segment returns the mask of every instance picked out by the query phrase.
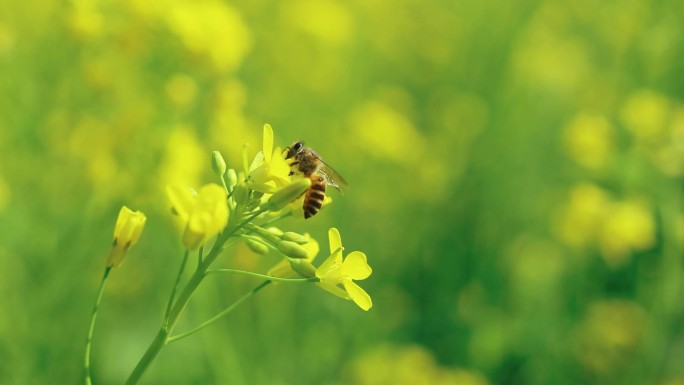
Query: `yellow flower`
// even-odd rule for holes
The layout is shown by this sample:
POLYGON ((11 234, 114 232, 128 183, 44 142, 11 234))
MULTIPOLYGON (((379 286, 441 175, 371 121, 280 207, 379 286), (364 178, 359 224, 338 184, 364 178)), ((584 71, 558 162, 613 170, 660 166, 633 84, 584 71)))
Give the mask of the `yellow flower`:
POLYGON ((249 170, 248 181, 249 186, 253 189, 265 193, 273 193, 280 187, 284 186, 290 182, 289 172, 290 168, 280 148, 273 149, 273 131, 270 125, 265 124, 263 130, 263 150, 257 154, 249 170))
POLYGON ((321 280, 317 284, 324 289, 342 298, 353 300, 359 307, 366 311, 372 307, 372 301, 369 295, 352 280, 364 280, 372 274, 372 268, 368 265, 366 255, 360 251, 355 251, 343 258, 342 252, 343 250, 340 233, 336 228, 330 228, 328 233, 331 256, 317 269, 316 276, 321 280), (344 290, 338 286, 341 284, 344 288, 344 290))
POLYGON ((123 206, 120 211, 115 227, 114 234, 114 241, 107 260, 107 266, 112 268, 119 266, 125 257, 127 251, 137 243, 146 222, 146 217, 142 212, 138 211, 134 212, 125 206, 123 206))
MULTIPOLYGON (((284 278, 292 278, 297 277, 298 274, 294 271, 291 265, 291 260, 284 258, 281 261, 270 269, 267 274, 272 276, 284 278)), ((317 241, 311 237, 308 233, 304 233, 303 236, 308 241, 301 246, 308 251, 308 258, 297 260, 293 263, 303 263, 299 261, 305 261, 305 263, 311 263, 317 255, 319 251, 319 245, 317 241)))
POLYGON ((228 221, 229 212, 228 210, 225 190, 221 186, 212 183, 204 186, 199 190, 199 194, 190 188, 177 185, 167 186, 167 193, 174 213, 179 216, 185 225, 182 237, 182 243, 189 250, 194 250, 206 242, 210 237, 214 236, 224 229, 228 221))

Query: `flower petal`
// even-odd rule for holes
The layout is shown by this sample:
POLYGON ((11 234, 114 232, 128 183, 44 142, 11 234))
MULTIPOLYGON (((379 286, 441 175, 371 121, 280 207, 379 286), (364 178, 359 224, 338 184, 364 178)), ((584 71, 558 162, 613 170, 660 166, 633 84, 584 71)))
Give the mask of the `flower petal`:
POLYGON ((133 215, 133 211, 126 206, 122 206, 119 213, 115 226, 114 233, 114 238, 119 238, 122 231, 125 226, 133 215))
POLYGON ((177 184, 172 185, 167 185, 166 192, 168 197, 173 211, 183 220, 187 220, 195 204, 196 193, 192 188, 177 184))
POLYGON ((333 227, 329 229, 328 234, 330 249, 330 253, 332 254, 342 247, 341 235, 337 229, 333 227))
POLYGON ((273 152, 272 156, 270 160, 270 172, 274 180, 281 186, 290 182, 291 178, 289 177, 290 169, 289 163, 285 160, 284 155, 279 146, 273 152))
POLYGON ((255 156, 250 165, 248 169, 249 170, 249 174, 251 175, 253 171, 260 167, 264 164, 264 157, 263 152, 259 151, 255 156))
POLYGON ((273 150, 273 145, 274 137, 272 128, 269 124, 265 124, 263 128, 263 150, 264 158, 265 162, 270 163, 273 150))
POLYGON ((333 284, 322 282, 318 282, 317 285, 327 291, 335 295, 344 299, 350 299, 350 297, 346 291, 333 284))
POLYGON ((370 296, 359 286, 350 280, 344 280, 343 284, 349 296, 359 307, 365 311, 368 311, 372 306, 372 301, 370 296))
MULTIPOLYGON (((316 276, 322 280, 331 280, 333 275, 338 275, 334 273, 336 269, 337 271, 342 264, 342 253, 340 249, 339 251, 330 255, 319 267, 316 272, 316 276)), ((335 285, 338 282, 334 282, 335 285)))
POLYGON ((367 278, 371 275, 372 271, 371 267, 368 265, 366 256, 363 252, 355 251, 347 255, 343 263, 344 271, 351 279, 356 280, 362 280, 367 278))
POLYGON ((205 229, 208 238, 221 231, 227 224, 229 212, 228 210, 225 191, 221 186, 211 183, 202 187, 199 192, 195 211, 202 212, 208 216, 205 229))

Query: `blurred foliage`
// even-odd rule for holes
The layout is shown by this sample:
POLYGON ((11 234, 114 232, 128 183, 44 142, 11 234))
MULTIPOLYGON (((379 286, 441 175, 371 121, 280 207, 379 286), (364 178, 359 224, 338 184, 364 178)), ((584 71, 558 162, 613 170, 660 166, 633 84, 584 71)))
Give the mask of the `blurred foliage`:
MULTIPOLYGON (((95 383, 122 383, 153 337, 181 255, 180 239, 170 220, 163 186, 176 181, 197 187, 211 180, 210 151, 221 150, 232 167, 239 167, 241 145, 248 141, 257 150, 263 122, 273 124, 279 147, 303 138, 349 181, 351 188, 311 221, 292 221, 292 227, 324 241, 328 226, 339 226, 351 250, 364 250, 375 273, 363 286, 373 297, 375 306, 368 314, 313 289, 275 284, 219 324, 164 350, 144 379, 146 383, 307 384, 683 384, 684 336, 682 175, 684 170, 684 10, 680 1, 417 1, 296 0, 290 1, 148 0, 25 0, 0 3, 0 243, 0 382, 8 384, 77 383, 82 373, 82 353, 89 313, 104 263, 117 211, 122 204, 146 212, 149 222, 138 246, 108 285, 94 338, 93 365, 95 383)), ((183 327, 190 328, 258 283, 237 278, 211 281, 193 299, 183 327)), ((239 247, 221 264, 265 270, 276 261, 239 247)))

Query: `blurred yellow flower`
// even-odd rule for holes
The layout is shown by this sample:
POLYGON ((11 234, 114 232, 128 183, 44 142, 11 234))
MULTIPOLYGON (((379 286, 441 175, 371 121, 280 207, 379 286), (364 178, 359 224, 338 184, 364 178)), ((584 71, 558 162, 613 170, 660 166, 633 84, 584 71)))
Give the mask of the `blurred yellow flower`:
POLYGON ((354 32, 352 15, 342 2, 329 0, 298 0, 294 1, 289 1, 284 3, 286 15, 293 27, 311 35, 319 39, 324 43, 333 45, 346 43, 354 32))
POLYGON ((350 126, 354 128, 354 137, 363 150, 372 156, 385 158, 401 164, 414 164, 423 156, 426 147, 425 139, 407 117, 399 111, 379 101, 370 101, 359 107, 351 116, 350 126))
POLYGON ((655 244, 655 222, 648 204, 634 199, 620 200, 615 200, 604 190, 594 185, 588 184, 581 184, 573 188, 569 202, 565 208, 563 213, 557 221, 554 229, 559 237, 568 245, 580 248, 595 245, 600 249, 601 255, 607 264, 612 267, 617 267, 627 262, 631 253, 646 250, 655 244))
POLYGON ((453 368, 439 365, 432 352, 423 346, 417 345, 392 345, 382 344, 353 358, 346 371, 346 380, 340 384, 367 385, 393 385, 397 384, 416 385, 487 385, 488 381, 483 375, 475 371, 459 368, 453 368))
POLYGON ((563 213, 555 225, 554 229, 558 235, 566 244, 576 247, 584 247, 595 240, 595 235, 602 223, 611 200, 607 192, 594 184, 583 183, 573 187, 570 193, 570 199, 565 208, 563 213))
POLYGON ((625 262, 631 252, 645 250, 651 247, 655 241, 655 225, 654 220, 650 211, 645 204, 633 201, 625 201, 612 204, 608 212, 599 234, 599 240, 603 256, 607 263, 612 266, 618 266, 625 262))
POLYGON ((636 92, 629 96, 620 113, 621 120, 626 127, 638 140, 647 141, 653 140, 662 134, 669 118, 670 108, 670 101, 664 96, 648 90, 642 90, 636 92))
POLYGON ((572 158, 581 165, 591 169, 600 169, 605 167, 610 159, 613 151, 612 128, 608 121, 604 117, 585 113, 580 113, 571 121, 565 129, 564 136, 565 147, 572 158))
POLYGON ((165 85, 166 95, 173 104, 179 107, 186 107, 192 104, 195 100, 198 93, 198 85, 194 78, 186 74, 176 74, 165 85))
POLYGON ((134 212, 124 205, 120 210, 114 230, 114 241, 107 260, 107 266, 113 268, 119 266, 125 257, 128 250, 134 246, 138 241, 146 223, 146 217, 142 212, 138 211, 134 212))
POLYGON ((228 221, 229 214, 225 191, 221 186, 212 183, 204 186, 199 190, 199 194, 190 188, 178 185, 167 186, 167 194, 172 206, 173 212, 180 217, 184 224, 182 243, 189 250, 194 250, 203 244, 211 237, 217 234, 224 229, 228 221))
POLYGON ((207 156, 204 147, 198 140, 195 128, 187 125, 180 125, 172 130, 166 141, 164 152, 164 159, 160 167, 160 178, 162 186, 177 183, 184 183, 195 184, 204 170, 206 163, 207 156))
POLYGON ((619 370, 628 368, 633 364, 633 360, 638 358, 636 354, 645 337, 646 329, 647 315, 642 307, 631 301, 621 300, 598 301, 589 306, 587 313, 578 328, 577 349, 576 354, 586 368, 597 374, 609 374, 619 370))
POLYGON ((335 228, 330 228, 328 233, 330 250, 331 254, 316 271, 316 276, 321 280, 316 284, 324 289, 342 298, 353 300, 359 307, 366 311, 372 307, 372 301, 370 296, 360 287, 352 281, 366 279, 372 274, 372 268, 368 265, 366 255, 360 251, 355 251, 343 258, 342 252, 343 250, 341 238, 339 231, 335 228), (338 286, 343 285, 344 291, 338 286))
POLYGON ((218 0, 202 0, 198 1, 175 1, 161 10, 165 13, 165 18, 170 30, 177 35, 189 51, 200 56, 206 57, 217 71, 233 71, 238 68, 251 46, 251 39, 249 31, 242 19, 241 15, 231 6, 218 0))
POLYGON ((279 147, 273 148, 274 137, 272 128, 269 124, 265 124, 263 130, 263 142, 262 151, 257 154, 250 167, 249 174, 247 180, 250 187, 255 190, 265 193, 274 193, 277 189, 286 185, 290 182, 290 167, 279 147))
POLYGON ((67 24, 75 36, 84 40, 97 38, 102 34, 104 21, 103 15, 97 8, 97 3, 86 1, 76 1, 68 16, 67 24))

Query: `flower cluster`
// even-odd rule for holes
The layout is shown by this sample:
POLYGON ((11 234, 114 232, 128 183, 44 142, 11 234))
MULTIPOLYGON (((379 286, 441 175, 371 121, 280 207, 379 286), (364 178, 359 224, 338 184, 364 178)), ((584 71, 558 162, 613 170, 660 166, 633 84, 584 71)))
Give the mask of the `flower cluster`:
MULTIPOLYGON (((163 347, 203 329, 234 309, 246 298, 253 295, 272 282, 293 283, 313 283, 336 296, 352 301, 366 312, 373 306, 370 296, 355 282, 369 277, 372 272, 364 253, 355 250, 344 257, 340 231, 331 227, 328 232, 330 254, 317 268, 314 264, 320 245, 309 233, 301 234, 290 231, 283 231, 272 225, 288 216, 304 220, 302 207, 305 193, 314 187, 310 178, 297 174, 297 169, 289 163, 280 147, 274 147, 273 129, 265 124, 263 131, 263 146, 250 163, 246 145, 243 149, 243 170, 239 172, 228 166, 218 150, 212 153, 212 168, 222 184, 212 183, 204 185, 197 191, 190 187, 174 184, 166 189, 172 212, 180 227, 180 239, 185 251, 175 283, 172 288, 160 330, 131 374, 125 384, 137 384, 148 367, 163 347), (177 322, 200 283, 209 275, 220 273, 239 274, 259 278, 264 281, 220 313, 187 332, 172 335, 177 322), (244 242, 249 249, 259 255, 274 254, 281 259, 266 274, 230 269, 212 269, 212 264, 232 243, 244 242), (198 266, 188 281, 182 284, 188 258, 196 253, 198 266)), ((130 249, 139 241, 147 217, 139 211, 135 212, 124 206, 121 210, 115 226, 114 239, 93 311, 85 351, 86 384, 91 384, 90 371, 90 348, 97 312, 107 278, 112 268, 119 266, 130 249)), ((317 209, 328 203, 321 197, 317 209)), ((316 195, 324 194, 319 186, 316 195)))
POLYGON ((335 227, 329 230, 330 255, 316 268, 313 263, 319 250, 318 242, 308 234, 301 235, 293 232, 284 232, 270 225, 288 216, 303 218, 301 207, 304 193, 311 187, 311 180, 297 174, 285 157, 285 151, 279 146, 274 147, 274 135, 272 127, 266 123, 263 128, 263 141, 261 149, 250 161, 247 146, 243 146, 243 165, 241 173, 227 166, 219 151, 214 151, 212 155, 212 168, 219 178, 222 185, 211 183, 200 188, 198 193, 189 187, 174 185, 166 187, 173 214, 179 220, 182 231, 181 242, 188 251, 195 251, 215 237, 214 247, 222 248, 231 240, 241 239, 253 251, 258 254, 272 253, 283 258, 264 276, 276 278, 309 278, 320 287, 342 298, 351 300, 364 310, 371 309, 372 303, 370 296, 353 281, 368 278, 372 271, 363 252, 355 251, 344 257, 340 233, 335 227))

